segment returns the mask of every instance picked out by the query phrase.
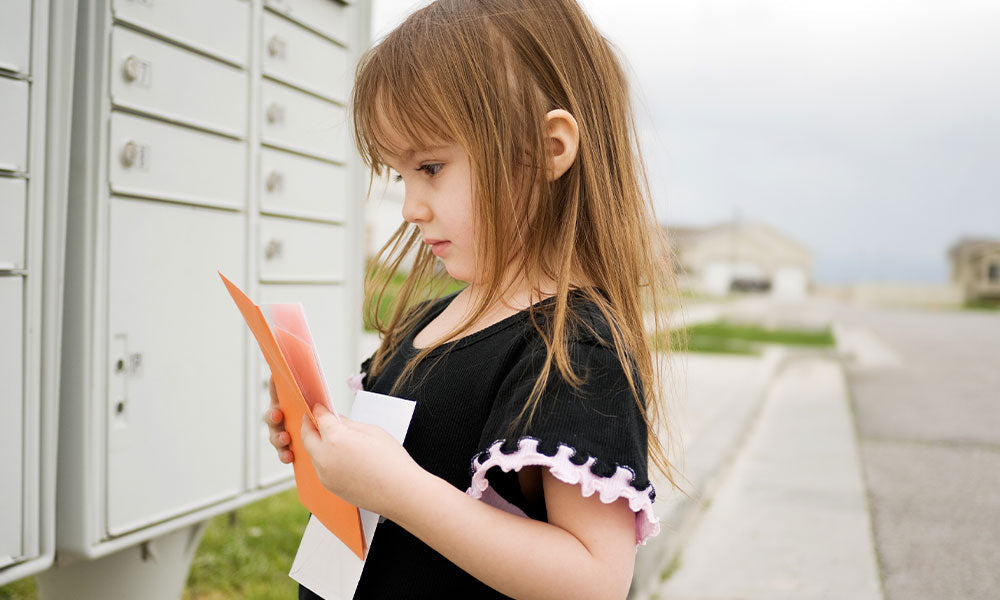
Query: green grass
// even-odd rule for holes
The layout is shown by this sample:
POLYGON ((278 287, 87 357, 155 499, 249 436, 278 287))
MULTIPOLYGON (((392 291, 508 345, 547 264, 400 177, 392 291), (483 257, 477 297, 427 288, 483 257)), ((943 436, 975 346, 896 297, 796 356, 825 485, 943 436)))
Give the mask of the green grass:
POLYGON ((258 600, 284 600, 297 597, 297 583, 288 576, 289 571, 310 513, 298 502, 295 488, 241 508, 234 513, 219 515, 211 520, 192 563, 183 600, 251 599, 258 600))
POLYGON ((673 556, 668 564, 660 574, 660 578, 661 582, 665 582, 671 578, 676 572, 680 568, 682 559, 680 549, 673 556))
POLYGON ((37 599, 37 595, 36 586, 33 578, 29 577, 24 579, 18 580, 0 587, 0 600, 33 600, 37 599))
MULTIPOLYGON (((397 270, 392 276, 379 304, 377 311, 378 317, 382 323, 386 323, 389 318, 391 308, 403 285, 408 274, 397 270)), ((443 290, 440 296, 445 296, 461 289, 467 285, 463 282, 453 279, 449 277, 443 290)), ((374 322, 371 314, 366 312, 364 320, 364 327, 366 331, 375 331, 374 322)))
POLYGON ((982 299, 970 299, 965 301, 962 307, 966 310, 1000 311, 1000 298, 984 298, 982 299))
POLYGON ((715 353, 745 355, 758 355, 765 344, 774 344, 823 348, 834 346, 833 334, 829 328, 821 330, 771 329, 754 325, 736 324, 723 321, 717 321, 695 325, 672 332, 672 347, 677 348, 682 347, 689 352, 715 353))
MULTIPOLYGON (((288 576, 289 571, 310 513, 299 503, 294 488, 241 508, 234 512, 220 515, 210 521, 193 560, 182 600, 286 600, 297 597, 297 583, 288 576)), ((0 600, 37 600, 35 581, 29 577, 0 587, 0 600)))

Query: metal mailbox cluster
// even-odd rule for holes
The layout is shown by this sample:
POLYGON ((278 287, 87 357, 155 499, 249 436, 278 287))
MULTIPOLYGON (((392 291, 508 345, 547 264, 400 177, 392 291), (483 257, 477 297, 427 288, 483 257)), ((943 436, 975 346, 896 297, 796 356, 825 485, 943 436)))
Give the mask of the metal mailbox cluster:
POLYGON ((77 14, 66 230, 57 252, 65 255, 60 333, 58 431, 40 421, 37 384, 40 359, 25 350, 45 345, 26 320, 42 296, 24 292, 35 273, 25 259, 25 239, 41 238, 27 218, 37 164, 44 166, 44 152, 30 161, 32 109, 44 113, 44 99, 33 96, 29 57, 46 47, 44 40, 31 43, 25 32, 45 32, 48 1, 2 0, 0 24, 0 212, 0 377, 4 408, 15 406, 20 418, 0 419, 3 481, 21 481, 21 494, 4 493, 0 503, 0 583, 7 564, 40 555, 39 528, 54 529, 58 552, 79 558, 98 558, 291 486, 291 469, 277 461, 261 418, 269 401, 266 366, 216 273, 219 269, 260 302, 302 301, 337 405, 345 411, 349 401, 343 381, 351 374, 360 326, 361 202, 365 188, 352 148, 347 108, 353 64, 368 40, 369 5, 331 0, 96 0, 81 3, 77 14), (39 516, 40 474, 46 471, 33 449, 59 441, 54 516, 39 516))
POLYGON ((0 407, 4 408, 0 422, 0 551, 0 572, 44 568, 51 562, 52 540, 44 538, 43 523, 52 520, 51 510, 54 458, 49 452, 44 463, 41 446, 44 420, 55 416, 51 398, 43 414, 41 398, 42 297, 44 229, 40 220, 45 180, 44 128, 46 64, 45 50, 32 53, 32 43, 44 45, 48 35, 44 13, 32 20, 32 8, 29 2, 0 3, 0 150, 0 407))

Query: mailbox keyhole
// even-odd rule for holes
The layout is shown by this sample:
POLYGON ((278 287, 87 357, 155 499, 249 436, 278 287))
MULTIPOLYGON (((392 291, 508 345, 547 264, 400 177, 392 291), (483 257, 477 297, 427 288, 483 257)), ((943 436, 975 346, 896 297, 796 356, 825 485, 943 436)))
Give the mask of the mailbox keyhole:
POLYGON ((124 401, 120 401, 116 403, 116 415, 119 416, 123 415, 123 414, 125 410, 125 405, 124 401))
POLYGON ((125 368, 125 363, 123 359, 118 359, 116 363, 116 373, 120 373, 124 372, 125 368))

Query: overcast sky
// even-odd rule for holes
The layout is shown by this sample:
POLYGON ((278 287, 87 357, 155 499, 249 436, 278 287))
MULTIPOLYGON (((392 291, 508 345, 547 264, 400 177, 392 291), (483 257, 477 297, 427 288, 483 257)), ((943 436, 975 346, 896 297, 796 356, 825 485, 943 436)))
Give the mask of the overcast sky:
MULTIPOLYGON (((962 236, 1000 236, 1000 0, 581 0, 597 25, 620 49, 632 74, 642 141, 660 220, 668 224, 706 225, 739 218, 773 225, 813 249, 815 282, 888 281, 944 282, 948 279, 947 248, 962 236)), ((423 2, 409 0, 374 0, 373 31, 377 39, 423 2)))

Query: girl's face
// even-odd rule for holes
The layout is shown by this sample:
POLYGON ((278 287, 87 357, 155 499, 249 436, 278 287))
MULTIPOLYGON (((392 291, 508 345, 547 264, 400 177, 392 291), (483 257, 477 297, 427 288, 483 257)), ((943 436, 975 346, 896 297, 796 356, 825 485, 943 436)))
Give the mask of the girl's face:
MULTIPOLYGON (((472 201, 472 178, 469 155, 458 145, 453 143, 433 148, 403 150, 400 155, 384 155, 385 162, 396 173, 395 178, 403 181, 405 190, 402 217, 418 227, 425 243, 430 245, 434 254, 440 258, 449 274, 456 279, 470 283, 476 283, 480 272, 477 266, 477 236, 472 201)), ((406 148, 399 140, 391 140, 393 148, 406 148)))

